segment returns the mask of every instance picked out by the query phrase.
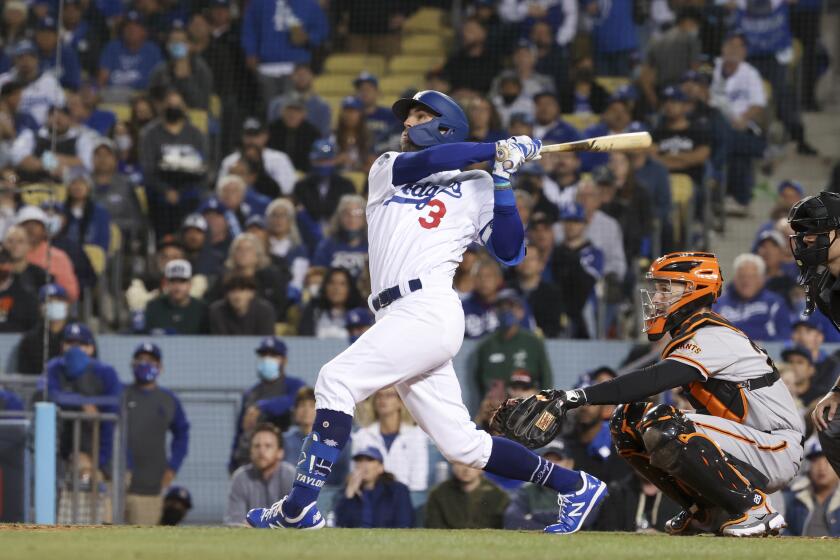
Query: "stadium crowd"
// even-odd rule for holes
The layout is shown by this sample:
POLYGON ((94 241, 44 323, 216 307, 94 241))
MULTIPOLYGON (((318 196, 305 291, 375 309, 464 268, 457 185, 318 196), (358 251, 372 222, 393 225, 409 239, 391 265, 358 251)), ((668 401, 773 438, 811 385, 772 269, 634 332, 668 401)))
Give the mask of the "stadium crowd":
MULTIPOLYGON (((228 465, 232 478, 225 523, 241 523, 248 508, 269 503, 287 493, 303 439, 314 422, 314 392, 285 371, 288 349, 277 335, 345 339, 351 344, 371 323, 365 208, 366 173, 377 153, 398 148, 400 128, 380 87, 387 78, 367 69, 344 77, 346 97, 333 104, 317 88, 335 52, 398 56, 404 28, 421 7, 451 8, 452 1, 174 0, 64 0, 62 11, 52 0, 5 1, 0 29, 0 332, 21 333, 17 372, 42 374, 45 330, 51 395, 64 408, 109 411, 114 403, 94 404, 90 397, 130 399, 128 520, 141 523, 177 522, 192 502, 186 489, 170 486, 188 451, 189 423, 175 394, 157 385, 164 358, 154 343, 140 344, 131 359, 136 383, 121 388, 113 367, 96 360, 93 330, 152 335, 261 335, 256 385, 245 392, 228 465)), ((818 46, 821 0, 669 0, 476 0, 463 2, 457 36, 441 59, 413 87, 449 92, 467 111, 473 142, 490 142, 521 133, 552 143, 647 129, 655 139, 652 150, 625 154, 547 154, 515 175, 516 201, 529 238, 526 259, 514 269, 501 267, 477 244, 466 252, 453 280, 466 314, 466 337, 479 339, 474 379, 484 397, 475 419, 480 426, 506 395, 526 395, 551 384, 552 373, 542 338, 638 338, 635 286, 652 258, 676 248, 708 248, 708 229, 724 227, 718 215, 747 216, 760 167, 769 167, 788 141, 805 157, 817 153, 807 142, 800 111, 818 109, 814 86, 827 61, 818 46)), ((351 527, 540 528, 556 516, 555 495, 456 464, 449 475, 438 471, 439 457, 404 411, 394 390, 383 390, 361 412, 352 447, 329 482, 338 489, 330 523, 351 527), (414 508, 413 493, 429 493, 425 506, 414 508)), ((772 213, 739 257, 716 310, 756 340, 786 342, 781 376, 806 410, 837 379, 840 357, 821 351, 822 342, 840 342, 840 334, 819 314, 803 320, 804 298, 787 238, 786 213, 806 192, 796 180, 781 181, 772 213)), ((566 438, 542 451, 553 462, 585 470, 610 483, 610 503, 593 527, 609 531, 660 528, 677 506, 631 473, 609 444, 609 407, 587 407, 573 417, 566 438)), ((792 534, 840 534, 837 479, 813 442, 807 451, 810 467, 786 496, 792 534)), ((622 365, 655 360, 657 345, 641 344, 622 365)), ((581 376, 580 387, 618 373, 607 367, 581 376)), ((103 429, 97 465, 108 463, 110 433, 103 429)), ((0 392, 0 410, 18 408, 16 396, 0 392)), ((840 169, 827 189, 840 192, 840 169)), ((89 434, 82 451, 94 450, 89 434)))

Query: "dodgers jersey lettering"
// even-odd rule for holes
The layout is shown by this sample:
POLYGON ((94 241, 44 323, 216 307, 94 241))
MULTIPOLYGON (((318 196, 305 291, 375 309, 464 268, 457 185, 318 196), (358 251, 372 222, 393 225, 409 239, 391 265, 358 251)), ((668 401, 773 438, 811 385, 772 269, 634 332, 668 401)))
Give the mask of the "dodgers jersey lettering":
POLYGON ((464 172, 457 170, 435 173, 417 182, 403 185, 392 185, 393 165, 400 152, 386 152, 374 162, 369 175, 369 194, 366 212, 368 224, 369 258, 372 292, 376 294, 383 290, 415 278, 434 277, 451 281, 467 246, 475 241, 486 242, 492 230, 494 199, 494 184, 488 172, 477 170, 464 172))

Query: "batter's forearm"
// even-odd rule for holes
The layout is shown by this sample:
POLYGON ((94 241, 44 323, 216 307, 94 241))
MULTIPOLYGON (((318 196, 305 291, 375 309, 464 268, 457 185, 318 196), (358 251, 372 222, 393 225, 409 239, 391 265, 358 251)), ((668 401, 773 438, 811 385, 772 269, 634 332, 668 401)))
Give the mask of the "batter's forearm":
POLYGON ((472 164, 490 160, 495 158, 495 143, 485 143, 459 142, 449 144, 432 146, 416 152, 408 152, 399 154, 394 162, 392 180, 394 185, 400 185, 416 181, 434 173, 459 169, 472 164))

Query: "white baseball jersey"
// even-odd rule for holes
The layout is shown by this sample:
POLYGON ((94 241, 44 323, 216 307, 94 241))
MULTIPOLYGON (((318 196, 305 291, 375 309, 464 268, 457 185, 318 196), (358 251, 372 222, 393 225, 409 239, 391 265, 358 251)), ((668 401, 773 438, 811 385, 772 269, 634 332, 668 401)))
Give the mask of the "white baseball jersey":
POLYGON ((367 210, 370 274, 373 295, 394 286, 405 286, 409 280, 415 279, 446 282, 450 285, 456 269, 467 246, 476 241, 486 242, 491 232, 494 202, 494 184, 488 172, 478 170, 462 172, 458 170, 435 173, 417 182, 396 186, 392 182, 393 165, 399 152, 386 152, 375 161, 369 175, 369 192, 367 210))
MULTIPOLYGON (((23 88, 21 99, 18 111, 22 113, 30 113, 40 126, 45 124, 50 107, 54 105, 63 106, 65 102, 65 96, 58 80, 52 72, 46 70, 36 79, 23 88)), ((17 70, 13 69, 0 76, 0 86, 17 79, 17 70)))
POLYGON ((730 118, 740 118, 751 106, 766 107, 767 100, 761 75, 753 66, 746 62, 741 62, 733 75, 724 78, 722 71, 723 63, 719 57, 715 62, 711 91, 711 105, 717 108, 730 118))

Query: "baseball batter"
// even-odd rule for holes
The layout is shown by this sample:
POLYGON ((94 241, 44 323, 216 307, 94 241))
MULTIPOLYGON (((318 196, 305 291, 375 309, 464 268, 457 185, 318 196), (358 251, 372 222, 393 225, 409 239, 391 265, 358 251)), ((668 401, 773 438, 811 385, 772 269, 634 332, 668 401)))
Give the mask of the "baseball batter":
POLYGON ((557 467, 516 442, 477 430, 462 402, 461 392, 452 363, 464 337, 464 317, 460 301, 451 286, 454 273, 468 244, 480 241, 497 260, 510 266, 521 262, 525 252, 523 228, 508 179, 524 162, 539 158, 541 143, 522 135, 495 143, 465 143, 469 128, 463 111, 450 97, 435 91, 421 91, 412 98, 397 100, 392 111, 404 125, 400 151, 382 154, 370 168, 367 210, 372 295, 368 303, 376 315, 376 324, 346 350, 321 368, 315 388, 318 409, 313 431, 304 444, 291 494, 270 507, 250 511, 246 521, 256 528, 321 528, 325 524, 315 501, 340 451, 349 441, 355 405, 383 387, 394 385, 409 411, 446 458, 507 477, 549 486, 559 493, 559 522, 546 528, 547 532, 570 533, 577 531, 607 493, 603 482, 589 475, 557 467), (494 160, 493 173, 459 170, 471 164, 494 160))
POLYGON ((499 413, 507 424, 502 431, 517 438, 518 409, 527 410, 528 417, 540 418, 540 411, 569 410, 588 404, 619 404, 610 422, 613 440, 618 452, 642 475, 686 509, 665 524, 671 534, 706 531, 735 536, 755 536, 778 533, 786 525, 782 516, 772 508, 765 494, 782 488, 795 476, 801 462, 804 426, 793 400, 771 359, 742 332, 710 310, 721 291, 722 280, 716 256, 708 253, 672 253, 654 261, 647 276, 651 287, 642 290, 645 330, 652 341, 670 333, 672 339, 662 352, 662 362, 581 390, 544 392, 541 401, 505 403, 499 413), (638 401, 682 385, 697 413, 684 413, 670 405, 638 401))

